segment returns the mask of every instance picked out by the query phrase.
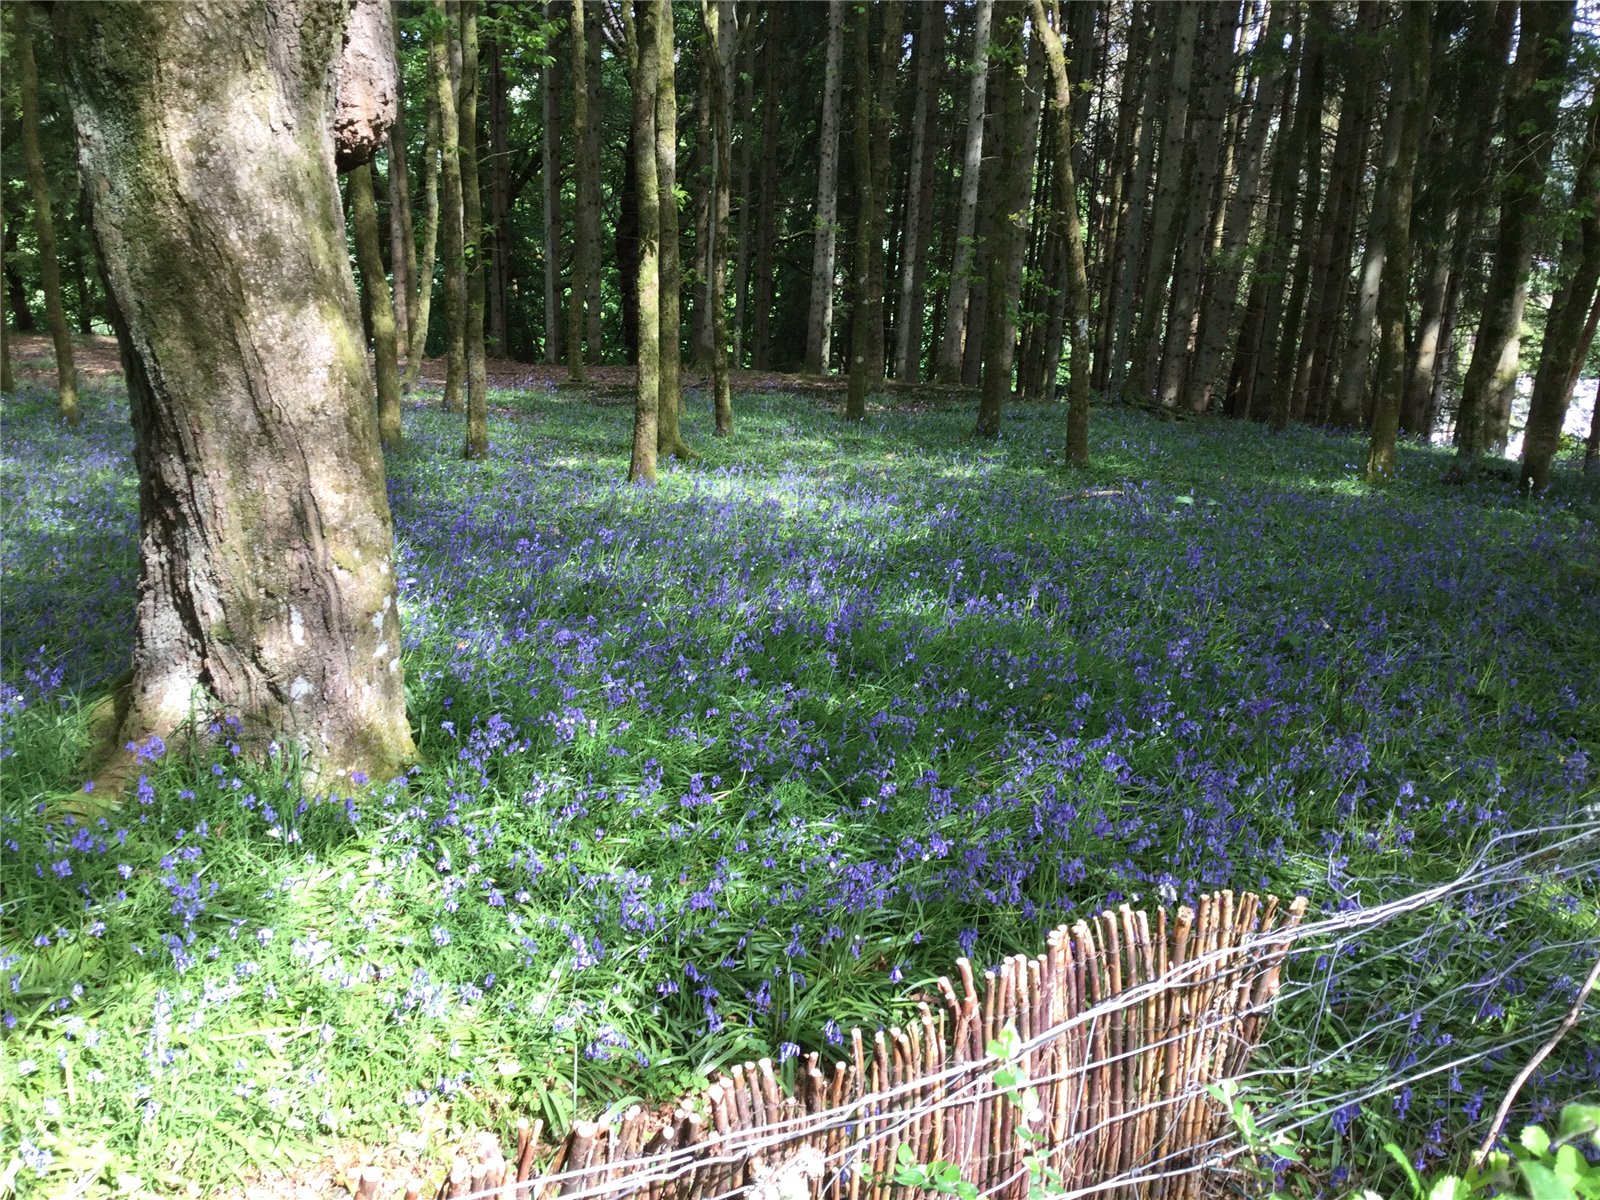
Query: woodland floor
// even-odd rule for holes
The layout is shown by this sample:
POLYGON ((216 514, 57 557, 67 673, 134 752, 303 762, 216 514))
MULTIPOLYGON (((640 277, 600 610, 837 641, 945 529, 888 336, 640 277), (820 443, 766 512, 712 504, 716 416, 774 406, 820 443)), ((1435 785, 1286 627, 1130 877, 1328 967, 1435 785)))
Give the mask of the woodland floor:
MULTIPOLYGON (((289 769, 233 752, 224 722, 212 751, 153 762, 136 801, 103 825, 79 823, 54 805, 79 790, 86 707, 126 661, 136 564, 136 480, 112 341, 82 344, 84 428, 68 434, 54 418, 45 339, 17 338, 21 393, 0 407, 0 810, 5 900, 0 909, 0 1196, 220 1195, 285 1200, 336 1195, 348 1167, 425 1168, 466 1131, 539 1115, 555 1126, 619 1103, 667 1101, 731 1060, 837 1049, 844 1029, 893 1021, 958 953, 982 965, 1039 946, 1043 929, 1098 907, 1229 887, 1308 893, 1317 912, 1356 911, 1470 870, 1504 837, 1590 815, 1600 793, 1600 487, 1564 465, 1548 498, 1531 503, 1494 479, 1444 486, 1445 454, 1407 446, 1393 488, 1362 485, 1357 440, 1307 429, 1279 436, 1223 419, 1164 424, 1121 408, 1095 408, 1091 472, 1063 472, 1061 406, 1013 405, 998 442, 973 441, 971 399, 954 390, 885 391, 860 426, 839 421, 842 387, 773 375, 736 375, 734 438, 712 438, 706 396, 689 377, 684 430, 699 459, 664 465, 658 490, 626 487, 631 371, 601 368, 581 391, 547 368, 494 364, 489 459, 460 461, 461 424, 426 387, 405 407, 406 447, 388 463, 418 768, 345 795, 302 796, 289 769)), ((1327 960, 1303 960, 1261 1058, 1283 1072, 1266 1098, 1299 1104, 1314 1171, 1381 1170, 1389 1139, 1436 1167, 1467 1143, 1523 1058, 1501 1049, 1561 1015, 1600 943, 1600 861, 1430 907, 1327 960)), ((1576 1029, 1523 1094, 1527 1120, 1600 1083, 1600 1027, 1576 1029)))

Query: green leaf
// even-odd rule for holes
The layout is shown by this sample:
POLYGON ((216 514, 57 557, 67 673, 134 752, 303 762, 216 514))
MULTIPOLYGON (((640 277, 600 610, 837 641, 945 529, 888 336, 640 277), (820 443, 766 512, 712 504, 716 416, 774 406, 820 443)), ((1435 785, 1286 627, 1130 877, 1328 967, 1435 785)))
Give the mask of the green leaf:
POLYGON ((1555 1173, 1548 1167, 1538 1162, 1522 1162, 1520 1166, 1528 1187, 1530 1197, 1534 1200, 1572 1200, 1573 1193, 1571 1189, 1562 1185, 1555 1173))
POLYGON ((1192 506, 1195 502, 1195 498, 1191 495, 1179 495, 1174 497, 1174 503, 1181 505, 1188 505, 1192 506))
POLYGON ((911 1166, 914 1162, 914 1155, 909 1145, 902 1144, 898 1147, 896 1155, 898 1163, 903 1166, 911 1166))
POLYGON ((1588 1167, 1575 1145, 1568 1144, 1560 1146, 1555 1157, 1554 1173, 1558 1182, 1569 1191, 1575 1191, 1578 1180, 1588 1167))
POLYGON ((1409 1181, 1413 1194, 1417 1200, 1425 1200, 1426 1193, 1421 1179, 1406 1153, 1397 1145, 1392 1142, 1385 1145, 1385 1149, 1400 1166, 1409 1181))
POLYGON ((1469 1200, 1473 1191, 1461 1177, 1453 1175, 1445 1175, 1435 1180, 1429 1191, 1428 1200, 1469 1200))
POLYGON ((1524 1128, 1519 1139, 1522 1146, 1536 1158, 1544 1157, 1548 1152, 1550 1144, 1550 1137, 1539 1125, 1531 1125, 1524 1128))
MULTIPOLYGON (((1559 1132, 1560 1138, 1567 1139, 1587 1134, 1600 1134, 1600 1104, 1588 1103, 1572 1103, 1563 1107, 1560 1119, 1559 1132)), ((1600 1146, 1600 1137, 1596 1137, 1596 1144, 1600 1146)))

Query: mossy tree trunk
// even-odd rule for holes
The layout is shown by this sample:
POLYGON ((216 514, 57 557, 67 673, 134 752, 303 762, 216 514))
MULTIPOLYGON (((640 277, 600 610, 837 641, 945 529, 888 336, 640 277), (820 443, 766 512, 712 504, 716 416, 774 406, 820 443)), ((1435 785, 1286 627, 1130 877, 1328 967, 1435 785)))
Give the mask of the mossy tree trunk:
POLYGON ((463 455, 469 460, 484 457, 488 451, 486 355, 485 339, 486 287, 483 248, 483 227, 477 133, 477 103, 480 77, 477 26, 478 0, 459 0, 459 33, 462 49, 462 65, 459 112, 463 245, 463 279, 466 304, 464 338, 467 402, 467 432, 463 455))
POLYGON ((659 202, 659 333, 660 349, 657 454, 685 460, 692 455, 680 436, 681 388, 681 276, 679 223, 676 188, 677 178, 677 108, 675 78, 675 30, 671 3, 663 3, 657 25, 659 66, 655 139, 659 202))
POLYGON ((69 328, 62 301, 60 275, 48 177, 39 144, 39 97, 31 24, 31 2, 16 0, 11 5, 13 48, 21 110, 21 136, 25 169, 33 203, 40 278, 56 360, 60 416, 70 427, 79 424, 76 372, 69 328))
POLYGON ((641 0, 630 15, 625 0, 624 9, 633 82, 632 126, 637 206, 638 248, 637 296, 638 332, 636 402, 632 450, 628 478, 631 483, 654 485, 656 480, 661 343, 659 313, 659 199, 656 144, 657 84, 659 73, 659 27, 661 0, 641 0))
POLYGON ((377 212, 370 164, 364 164, 349 173, 349 188, 355 247, 372 331, 377 392, 377 412, 381 444, 387 449, 400 449, 402 439, 398 373, 396 354, 397 338, 396 321, 381 257, 377 212))
MULTIPOLYGON (((335 173, 336 152, 353 165, 380 143, 393 110, 394 82, 368 76, 374 60, 351 57, 376 25, 388 39, 388 4, 334 0, 266 0, 248 5, 192 0, 184 5, 103 3, 60 4, 53 15, 76 120, 81 170, 91 190, 94 231, 123 333, 140 490, 140 554, 131 681, 121 694, 117 747, 155 735, 168 738, 215 714, 237 715, 253 738, 289 737, 323 779, 359 771, 381 779, 414 754, 406 717, 389 507, 335 173), (215 118, 225 96, 230 120, 215 118)), ((101 779, 125 778, 133 759, 118 752, 97 766, 101 779)))
POLYGON ((461 183, 460 148, 460 127, 452 61, 452 44, 459 37, 454 18, 456 0, 433 0, 440 19, 436 22, 430 52, 430 66, 439 117, 440 177, 441 198, 440 213, 443 271, 443 294, 447 336, 446 377, 442 404, 448 412, 462 412, 466 362, 465 333, 466 285, 464 275, 463 193, 461 183))

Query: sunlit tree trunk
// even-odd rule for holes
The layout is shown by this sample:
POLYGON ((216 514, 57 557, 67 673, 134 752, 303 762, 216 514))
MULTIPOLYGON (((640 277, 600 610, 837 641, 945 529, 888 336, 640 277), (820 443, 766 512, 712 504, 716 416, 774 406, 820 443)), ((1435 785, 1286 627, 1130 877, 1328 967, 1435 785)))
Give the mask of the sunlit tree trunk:
POLYGON ((421 255, 409 306, 410 322, 406 371, 401 390, 409 392, 420 377, 429 329, 440 223, 439 155, 440 125, 436 87, 428 88, 424 157, 424 228, 421 255))
POLYGON ((996 0, 994 8, 994 53, 990 71, 997 79, 994 129, 999 145, 988 237, 989 255, 988 285, 989 299, 983 350, 983 378, 975 433, 982 438, 998 436, 1004 401, 1011 393, 1015 338, 1015 278, 1011 264, 1023 228, 1027 180, 1022 86, 1026 71, 1022 53, 1023 4, 1018 0, 996 0))
POLYGON ((837 197, 840 111, 842 94, 842 69, 845 8, 844 0, 829 0, 829 7, 820 138, 817 200, 807 332, 806 369, 815 374, 825 374, 830 366, 837 236, 837 197))
MULTIPOLYGON (((1600 281, 1600 92, 1592 98, 1569 211, 1579 217, 1577 229, 1566 239, 1562 256, 1563 280, 1548 314, 1539 364, 1536 372, 1522 454, 1521 479, 1523 487, 1539 492, 1547 486, 1551 464, 1559 448, 1560 437, 1574 383, 1593 338, 1593 326, 1585 328, 1590 311, 1600 312, 1595 306, 1597 285, 1600 281)), ((1600 411, 1600 395, 1595 406, 1600 411)))
POLYGON ((652 485, 656 482, 661 345, 659 311, 659 262, 660 200, 657 171, 656 124, 660 50, 658 28, 661 0, 639 0, 631 13, 625 1, 624 12, 633 85, 632 130, 635 169, 638 239, 637 307, 638 317, 637 377, 632 452, 628 477, 630 482, 652 485))
POLYGON ((393 49, 396 63, 397 94, 396 119, 390 131, 388 147, 388 179, 390 256, 393 285, 393 306, 397 344, 402 352, 408 350, 412 303, 418 264, 411 204, 407 133, 404 120, 403 75, 399 70, 399 27, 396 21, 393 49))
POLYGON ((655 140, 659 202, 659 389, 657 443, 658 454, 683 459, 690 457, 690 450, 682 441, 679 422, 681 405, 681 356, 680 315, 681 279, 679 225, 676 189, 677 131, 677 109, 675 79, 675 29, 671 1, 661 5, 657 26, 658 44, 658 71, 655 140))
POLYGON ((1463 460, 1504 448, 1509 420, 1509 404, 1519 365, 1519 332, 1527 296, 1538 212, 1553 151, 1575 8, 1573 0, 1524 0, 1520 7, 1519 46, 1507 88, 1503 177, 1500 186, 1501 215, 1492 270, 1482 307, 1483 313, 1464 385, 1457 425, 1457 447, 1463 460))
POLYGON ((1405 385, 1405 320, 1410 285, 1411 213, 1417 164, 1428 120, 1431 64, 1431 3, 1413 0, 1402 8, 1400 53, 1402 65, 1389 101, 1402 109, 1400 141, 1390 169, 1380 184, 1380 200, 1373 217, 1387 225, 1385 239, 1389 254, 1378 309, 1379 343, 1376 403, 1364 478, 1371 484, 1394 478, 1396 441, 1405 385))
POLYGON ((480 78, 477 29, 477 0, 459 0, 462 67, 460 94, 460 135, 463 211, 463 240, 466 311, 464 336, 467 394, 467 432, 463 455, 471 460, 488 454, 485 329, 485 281, 482 210, 477 145, 477 102, 480 78))
POLYGON ((129 352, 125 362, 140 483, 140 553, 131 682, 119 692, 115 749, 97 768, 112 783, 136 766, 120 747, 156 735, 169 739, 215 714, 235 715, 261 751, 270 737, 310 757, 314 781, 354 773, 388 779, 414 754, 406 715, 390 516, 335 172, 336 153, 353 166, 381 143, 393 112, 394 82, 370 77, 377 59, 345 50, 345 69, 335 72, 348 22, 352 49, 389 45, 387 4, 276 0, 248 5, 192 0, 184 5, 79 3, 55 7, 56 43, 64 57, 98 246, 129 352), (229 121, 217 121, 218 95, 230 96, 229 121))
POLYGON ((402 440, 398 374, 396 353, 397 339, 396 325, 380 251, 378 221, 370 164, 364 164, 349 173, 349 189, 354 239, 373 338, 378 425, 381 444, 387 449, 399 449, 402 440))
POLYGON ((973 54, 967 112, 966 139, 962 162, 961 185, 944 327, 939 345, 936 376, 941 383, 958 382, 961 372, 966 326, 967 298, 973 261, 973 246, 983 154, 983 141, 993 0, 976 0, 973 54))
MULTIPOLYGON (((1032 0, 1033 24, 1046 56, 1052 83, 1055 189, 1053 220, 1066 244, 1067 317, 1071 342, 1066 460, 1070 467, 1089 466, 1088 436, 1091 360, 1089 327, 1090 299, 1082 227, 1077 204, 1077 183, 1073 167, 1072 92, 1060 37, 1046 13, 1042 0, 1032 0)), ((1060 23, 1060 9, 1053 4, 1055 25, 1060 23)))
POLYGON ((457 0, 432 0, 441 20, 434 31, 430 60, 439 116, 441 173, 440 177, 444 312, 447 332, 446 377, 443 398, 444 409, 450 412, 462 412, 466 365, 466 297, 464 232, 460 156, 460 128, 451 47, 460 37, 455 17, 457 0))
POLYGON ((40 279, 55 355, 59 397, 58 410, 66 425, 75 427, 81 421, 77 401, 77 380, 70 332, 61 297, 60 274, 48 177, 39 145, 39 99, 31 22, 32 0, 13 0, 11 8, 13 48, 21 110, 21 125, 24 165, 33 204, 40 279))

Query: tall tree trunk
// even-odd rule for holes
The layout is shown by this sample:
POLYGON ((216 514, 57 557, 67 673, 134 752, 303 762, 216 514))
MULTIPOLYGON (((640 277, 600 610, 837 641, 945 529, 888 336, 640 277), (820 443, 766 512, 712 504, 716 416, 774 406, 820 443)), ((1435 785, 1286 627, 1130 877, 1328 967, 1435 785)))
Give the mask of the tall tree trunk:
POLYGON ((766 8, 764 27, 761 144, 762 148, 758 188, 756 248, 752 294, 752 366, 759 371, 770 367, 770 336, 774 281, 773 276, 778 230, 778 157, 780 98, 783 57, 783 5, 772 5, 766 8))
POLYGON ((671 0, 662 4, 657 22, 658 69, 655 141, 659 203, 659 294, 658 298, 659 364, 657 454, 686 460, 691 455, 680 434, 681 384, 681 344, 680 327, 681 275, 678 210, 676 193, 677 111, 675 80, 675 30, 671 0))
POLYGON ((459 28, 462 47, 462 71, 460 93, 460 154, 463 206, 463 241, 466 311, 464 336, 467 392, 467 432, 463 455, 469 460, 484 457, 488 452, 485 326, 486 294, 483 248, 483 232, 477 128, 477 101, 480 77, 477 26, 478 0, 458 0, 460 16, 459 28))
POLYGON ((1312 316, 1307 300, 1316 258, 1316 239, 1313 232, 1325 215, 1323 211, 1324 177, 1322 162, 1324 116, 1331 31, 1322 24, 1333 15, 1327 10, 1311 9, 1307 15, 1307 37, 1314 35, 1314 46, 1300 103, 1302 141, 1298 152, 1304 181, 1299 231, 1294 241, 1294 257, 1286 310, 1282 318, 1276 377, 1272 387, 1271 423, 1274 430, 1283 431, 1291 421, 1303 422, 1306 416, 1312 353, 1310 337, 1312 316))
POLYGON ((435 29, 430 57, 439 116, 441 172, 441 221, 444 286, 443 291, 447 338, 447 362, 443 404, 447 412, 462 412, 466 364, 466 295, 463 211, 460 157, 460 126, 457 108, 451 45, 460 37, 454 9, 459 0, 433 0, 436 11, 443 19, 435 29))
POLYGON ((1505 173, 1500 185, 1500 226, 1483 314, 1463 390, 1457 425, 1458 450, 1463 460, 1504 449, 1509 421, 1509 404, 1519 365, 1519 331, 1527 295, 1538 211, 1555 142, 1564 74, 1572 35, 1575 7, 1574 0, 1524 0, 1520 7, 1520 33, 1517 55, 1507 87, 1504 155, 1505 173))
MULTIPOLYGON (((6 289, 0 286, 0 395, 12 395, 15 390, 15 384, 10 347, 9 323, 6 314, 6 289)), ((4 215, 0 212, 0 246, 4 245, 4 215)))
MULTIPOLYGON (((1091 368, 1089 327, 1090 299, 1082 227, 1078 211, 1076 178, 1073 166, 1072 92, 1060 38, 1046 12, 1042 0, 1031 0, 1034 25, 1048 62, 1052 83, 1055 189, 1053 221, 1066 245, 1066 287, 1071 338, 1068 422, 1065 452, 1067 465, 1080 468, 1089 466, 1088 434, 1091 368)), ((1053 4, 1055 26, 1061 22, 1060 8, 1053 4)), ((1053 386, 1055 372, 1052 364, 1046 387, 1053 386)))
POLYGON ((820 132, 818 184, 806 350, 806 370, 814 374, 826 374, 830 366, 837 234, 838 172, 839 137, 845 9, 844 0, 829 0, 823 103, 820 132))
MULTIPOLYGON (((561 235, 560 110, 558 60, 553 57, 541 69, 541 90, 543 113, 541 136, 542 199, 543 205, 544 363, 553 366, 561 361, 563 342, 563 313, 561 297, 562 239, 561 235)), ((573 28, 575 72, 582 69, 583 40, 579 33, 583 0, 574 0, 573 28)), ((569 370, 580 383, 584 378, 581 352, 575 355, 570 346, 566 347, 569 370)), ((581 154, 579 150, 579 165, 573 176, 582 187, 581 154)), ((551 4, 546 0, 543 15, 547 24, 551 19, 551 4)), ((581 296, 581 281, 574 275, 574 295, 581 296)), ((574 121, 575 134, 580 141, 583 122, 574 121)), ((582 301, 574 298, 573 307, 578 308, 582 301)))
POLYGON ((1161 342, 1160 335, 1179 230, 1178 207, 1184 191, 1189 100, 1198 35, 1200 3, 1184 3, 1165 10, 1174 22, 1165 83, 1166 108, 1158 166, 1156 193, 1151 219, 1149 255, 1135 337, 1130 349, 1131 370, 1138 373, 1138 399, 1146 402, 1155 390, 1161 342))
POLYGON ((967 300, 974 255, 974 237, 983 155, 983 140, 993 0, 976 0, 973 53, 967 115, 967 130, 961 177, 961 188, 943 333, 940 342, 935 376, 944 384, 960 380, 965 337, 967 300))
MULTIPOLYGON (((1595 295, 1600 281, 1600 92, 1590 100, 1589 114, 1569 211, 1579 216, 1578 227, 1566 240, 1562 255, 1564 281, 1557 292, 1548 315, 1539 364, 1535 376, 1522 456, 1521 481, 1523 488, 1541 492, 1548 484, 1550 466, 1559 448, 1560 436, 1575 381, 1593 338, 1592 324, 1585 335, 1586 320, 1591 313, 1600 314, 1595 295)), ((1600 412, 1600 393, 1595 408, 1600 412)))
POLYGON ((504 69, 502 40, 496 36, 488 42, 489 64, 489 219, 485 240, 488 247, 486 336, 495 353, 505 357, 514 357, 510 340, 509 302, 514 259, 510 223, 511 196, 508 80, 504 69))
POLYGON ((574 253, 566 332, 566 354, 569 378, 579 384, 586 380, 584 338, 589 275, 598 269, 598 263, 590 257, 590 246, 586 231, 598 205, 598 197, 591 195, 589 173, 586 168, 590 130, 588 115, 587 46, 585 0, 572 0, 574 146, 576 198, 574 221, 574 253))
POLYGON ((1194 327, 1209 239, 1207 235, 1213 193, 1222 163, 1229 91, 1232 81, 1233 47, 1240 5, 1234 0, 1208 5, 1206 38, 1200 64, 1203 75, 1199 108, 1191 122, 1194 159, 1186 195, 1173 277, 1171 307, 1162 352, 1156 399, 1161 408, 1173 411, 1181 402, 1185 376, 1192 359, 1194 327))
POLYGON ((68 426, 76 427, 80 420, 77 398, 77 381, 70 331, 62 303, 60 277, 48 177, 39 145, 39 98, 31 24, 32 0, 14 0, 11 6, 14 57, 16 61, 20 99, 24 165, 33 204, 41 286, 55 354, 59 396, 58 412, 68 426))
POLYGON ((370 164, 364 164, 349 173, 349 189, 355 247, 373 334, 377 413, 380 442, 385 449, 398 450, 402 443, 396 324, 381 256, 376 205, 370 164))
POLYGON ((942 4, 924 6, 922 27, 917 36, 917 66, 911 140, 911 158, 907 182, 907 210, 905 224, 905 249, 902 254, 900 298, 896 314, 894 368, 895 379, 905 382, 916 382, 920 376, 921 349, 926 307, 923 293, 926 270, 927 243, 931 231, 934 151, 931 139, 943 54, 945 10, 942 4))
POLYGON ((1402 9, 1400 65, 1389 102, 1402 108, 1402 132, 1391 170, 1381 182, 1381 205, 1375 205, 1374 219, 1385 221, 1388 256, 1378 310, 1380 338, 1376 403, 1364 478, 1371 484, 1394 478, 1396 441, 1405 385, 1405 321, 1410 282, 1411 214, 1416 168, 1429 116, 1429 93, 1431 60, 1431 3, 1413 0, 1402 9))
POLYGON ((440 221, 439 153, 440 127, 436 87, 429 87, 424 153, 424 228, 421 258, 409 302, 410 323, 406 370, 402 383, 402 392, 408 392, 417 384, 422 367, 429 327, 440 221))
MULTIPOLYGON (((1143 182, 1148 161, 1139 157, 1135 147, 1147 147, 1148 105, 1154 101, 1153 90, 1144 86, 1149 66, 1153 23, 1151 5, 1130 2, 1130 30, 1113 147, 1107 169, 1110 191, 1104 210, 1104 232, 1100 239, 1096 290, 1100 299, 1092 388, 1106 391, 1111 375, 1115 331, 1119 321, 1119 280, 1123 278, 1125 261, 1130 248, 1130 223, 1142 219, 1143 182)), ((1131 246, 1137 258, 1137 244, 1131 246)))
POLYGON ((397 90, 396 117, 390 130, 388 160, 389 227, 391 269, 393 277, 393 306, 397 344, 401 350, 409 352, 412 303, 418 264, 411 204, 408 154, 409 147, 404 117, 403 74, 399 69, 399 26, 396 22, 393 49, 396 66, 397 90))
POLYGON ((1011 393, 1015 335, 1015 278, 1011 265, 1022 230, 1027 189, 1022 85, 1026 72, 1022 51, 1023 3, 1019 0, 995 0, 994 62, 989 69, 996 78, 994 129, 999 147, 988 232, 989 260, 988 282, 990 302, 986 316, 983 356, 984 369, 975 435, 994 438, 999 434, 1004 401, 1011 393))
POLYGON ((1254 216, 1259 205, 1268 136, 1284 85, 1285 63, 1280 49, 1292 14, 1286 5, 1274 4, 1261 42, 1274 50, 1257 89, 1248 124, 1236 157, 1236 190, 1224 204, 1221 245, 1204 283, 1205 304, 1201 307, 1194 362, 1188 374, 1187 407, 1196 412, 1208 412, 1221 382, 1221 366, 1237 303, 1238 284, 1242 274, 1254 216))
POLYGON ((584 172, 587 200, 581 225, 575 230, 575 237, 585 244, 585 259, 590 268, 582 282, 585 292, 585 360, 597 364, 604 362, 602 289, 601 282, 602 193, 601 118, 603 110, 602 31, 597 21, 588 21, 586 27, 586 78, 588 90, 586 138, 583 157, 575 165, 584 172))
POLYGON ((850 363, 845 418, 852 421, 865 421, 868 390, 882 379, 882 363, 869 362, 872 343, 870 324, 881 319, 881 289, 875 302, 870 284, 871 243, 877 237, 876 222, 881 209, 873 192, 872 132, 873 80, 870 53, 871 6, 864 6, 855 15, 856 26, 853 33, 853 60, 855 80, 853 142, 857 208, 854 252, 851 265, 855 285, 852 298, 850 363))
POLYGON ((660 197, 658 184, 656 133, 658 80, 660 72, 658 23, 663 0, 640 0, 631 14, 625 0, 623 8, 633 80, 632 137, 635 166, 638 243, 637 301, 638 331, 636 404, 628 482, 654 486, 656 479, 661 346, 659 311, 659 265, 660 197))
POLYGON ((704 10, 707 34, 707 51, 712 60, 710 71, 713 139, 712 170, 715 181, 715 195, 710 229, 709 266, 709 301, 712 325, 712 386, 716 436, 724 437, 732 435, 733 421, 729 372, 726 294, 730 204, 732 107, 731 102, 734 83, 736 16, 734 0, 704 0, 704 10))
MULTIPOLYGON (((1146 200, 1155 153, 1156 114, 1162 94, 1160 89, 1146 86, 1132 173, 1127 192, 1128 216, 1116 249, 1112 292, 1115 305, 1115 319, 1110 345, 1108 366, 1104 373, 1106 390, 1120 399, 1124 391, 1139 288, 1141 266, 1146 256, 1147 225, 1146 200)), ((1155 36, 1162 22, 1160 5, 1151 5, 1149 65, 1146 79, 1159 78, 1165 67, 1165 40, 1155 36)))
POLYGON ((882 6, 884 27, 879 45, 877 76, 873 96, 872 146, 873 191, 879 211, 874 219, 877 232, 870 245, 869 286, 877 307, 877 317, 869 326, 869 363, 877 363, 875 385, 883 380, 887 361, 885 334, 886 284, 885 229, 892 217, 891 151, 898 90, 898 69, 904 37, 904 0, 885 0, 882 6))
POLYGON ((406 718, 390 514, 338 192, 334 157, 359 163, 385 135, 394 84, 371 79, 364 108, 355 96, 374 60, 347 58, 347 71, 335 73, 348 16, 354 47, 387 44, 387 4, 277 4, 251 8, 198 1, 180 6, 84 3, 56 6, 56 45, 63 56, 98 245, 129 354, 125 362, 140 481, 140 562, 130 684, 118 693, 116 749, 99 768, 113 781, 138 768, 120 747, 156 735, 169 739, 216 713, 236 714, 261 753, 274 735, 312 760, 312 781, 364 773, 380 779, 395 775, 415 753, 406 718), (229 96, 231 120, 217 121, 214 97, 229 96))
MULTIPOLYGON (((88 276, 82 239, 74 237, 68 241, 71 268, 76 297, 75 314, 78 331, 83 337, 92 334, 95 303, 94 293, 88 276)), ((87 230, 91 226, 86 189, 79 186, 75 207, 75 220, 79 230, 87 230)))
POLYGON ((717 87, 710 78, 714 56, 707 51, 699 56, 695 111, 696 132, 688 170, 688 187, 694 192, 693 242, 694 252, 689 289, 693 298, 689 360, 693 370, 703 372, 712 370, 713 346, 710 287, 710 248, 713 237, 711 226, 715 222, 716 176, 711 164, 714 117, 711 99, 717 87))
POLYGON ((754 39, 750 36, 750 26, 755 18, 753 8, 744 19, 739 39, 739 99, 736 108, 740 125, 736 158, 737 192, 739 204, 734 253, 734 317, 732 335, 734 370, 743 368, 746 356, 749 303, 749 246, 751 227, 750 215, 753 207, 751 183, 752 165, 752 115, 755 103, 755 68, 754 39))

